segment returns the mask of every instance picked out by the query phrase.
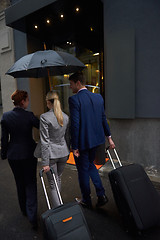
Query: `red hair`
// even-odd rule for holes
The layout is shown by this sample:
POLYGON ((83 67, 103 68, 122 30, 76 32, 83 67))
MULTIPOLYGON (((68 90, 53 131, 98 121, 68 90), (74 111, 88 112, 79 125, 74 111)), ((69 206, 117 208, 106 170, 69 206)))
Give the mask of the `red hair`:
POLYGON ((16 106, 20 106, 23 99, 25 101, 28 96, 28 93, 25 91, 21 90, 17 90, 13 92, 11 96, 12 101, 13 99, 13 104, 16 106))

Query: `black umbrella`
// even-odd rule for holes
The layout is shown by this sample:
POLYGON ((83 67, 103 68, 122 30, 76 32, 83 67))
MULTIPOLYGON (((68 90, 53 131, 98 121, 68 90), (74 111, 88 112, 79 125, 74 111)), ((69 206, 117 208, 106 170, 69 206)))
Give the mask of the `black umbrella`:
POLYGON ((26 55, 21 58, 17 61, 15 63, 7 72, 6 74, 10 75, 16 78, 25 77, 39 78, 41 77, 54 76, 72 73, 85 68, 85 65, 79 60, 71 54, 64 52, 49 50, 46 50, 42 51, 38 51, 34 53, 26 55))

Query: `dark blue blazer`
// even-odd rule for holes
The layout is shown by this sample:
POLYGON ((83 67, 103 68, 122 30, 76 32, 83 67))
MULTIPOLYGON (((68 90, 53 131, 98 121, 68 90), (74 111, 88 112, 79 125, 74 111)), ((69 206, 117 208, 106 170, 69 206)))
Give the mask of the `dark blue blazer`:
POLYGON ((86 89, 85 90, 81 90, 76 94, 70 97, 69 100, 70 115, 71 123, 71 137, 72 149, 77 149, 81 150, 90 149, 104 143, 105 141, 105 135, 110 137, 110 131, 106 118, 104 111, 104 102, 102 97, 100 94, 96 94, 91 92, 86 89))
POLYGON ((38 118, 36 118, 32 112, 30 112, 18 107, 16 107, 11 111, 7 112, 3 114, 1 121, 1 155, 2 159, 26 159, 33 158, 33 153, 36 146, 36 144, 32 136, 32 128, 34 127, 39 128, 39 122, 38 118))

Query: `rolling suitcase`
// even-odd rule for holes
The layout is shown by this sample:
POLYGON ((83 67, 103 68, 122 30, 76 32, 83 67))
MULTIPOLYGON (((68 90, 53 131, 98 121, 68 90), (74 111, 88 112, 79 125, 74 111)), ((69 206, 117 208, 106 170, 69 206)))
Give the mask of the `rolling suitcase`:
POLYGON ((84 216, 81 207, 76 202, 63 204, 61 196, 58 187, 54 173, 52 167, 50 170, 53 176, 53 177, 58 195, 61 205, 53 209, 51 209, 43 177, 43 168, 40 172, 40 176, 47 203, 49 210, 42 214, 41 218, 42 218, 44 233, 46 239, 53 240, 79 240, 83 239, 86 240, 90 240, 92 239, 84 216))
POLYGON ((115 165, 109 150, 107 150, 110 159, 114 169, 109 174, 109 178, 115 201, 124 222, 125 227, 129 230, 134 230, 136 229, 141 231, 156 226, 160 224, 160 196, 154 187, 148 176, 141 165, 137 164, 131 164, 123 167, 121 163, 115 148, 114 151, 120 165, 117 169, 115 165))

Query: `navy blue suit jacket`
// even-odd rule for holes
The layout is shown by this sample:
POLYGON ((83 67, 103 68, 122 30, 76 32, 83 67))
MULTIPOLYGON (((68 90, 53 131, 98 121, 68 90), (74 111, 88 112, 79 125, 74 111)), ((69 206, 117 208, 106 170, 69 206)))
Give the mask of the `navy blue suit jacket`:
POLYGON ((39 122, 38 118, 35 117, 33 113, 17 107, 12 110, 3 114, 1 121, 1 155, 2 159, 26 159, 33 158, 33 153, 36 146, 36 144, 32 136, 32 128, 34 127, 39 128, 39 122))
POLYGON ((86 89, 82 90, 81 90, 76 94, 70 97, 69 100, 70 115, 71 123, 71 137, 72 149, 77 149, 81 150, 90 149, 104 143, 105 141, 105 135, 110 137, 110 131, 106 118, 104 111, 104 102, 102 97, 100 94, 96 94, 91 92, 86 89))

